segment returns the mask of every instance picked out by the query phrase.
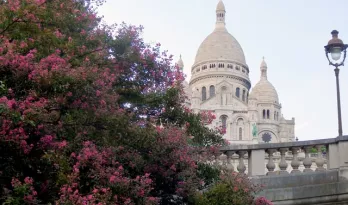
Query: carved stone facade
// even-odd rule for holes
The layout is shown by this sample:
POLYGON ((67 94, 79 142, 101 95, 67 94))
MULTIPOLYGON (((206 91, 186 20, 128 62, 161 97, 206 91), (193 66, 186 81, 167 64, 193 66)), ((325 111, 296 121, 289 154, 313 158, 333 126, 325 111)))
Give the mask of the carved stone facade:
MULTIPOLYGON (((202 42, 197 52, 194 64, 191 70, 191 78, 189 83, 185 82, 185 91, 189 99, 185 104, 195 112, 206 111, 208 110, 214 112, 216 119, 210 126, 211 128, 218 127, 223 127, 226 132, 224 135, 225 139, 232 143, 242 144, 283 142, 294 141, 295 137, 294 129, 295 119, 287 120, 283 117, 281 110, 282 107, 279 101, 277 92, 273 85, 267 80, 267 65, 263 58, 260 68, 261 76, 259 82, 251 89, 251 83, 249 77, 249 68, 246 62, 243 50, 238 42, 227 30, 225 26, 225 21, 226 13, 224 3, 219 1, 216 11, 216 23, 214 31, 202 42)), ((177 66, 184 67, 181 57, 177 66)))

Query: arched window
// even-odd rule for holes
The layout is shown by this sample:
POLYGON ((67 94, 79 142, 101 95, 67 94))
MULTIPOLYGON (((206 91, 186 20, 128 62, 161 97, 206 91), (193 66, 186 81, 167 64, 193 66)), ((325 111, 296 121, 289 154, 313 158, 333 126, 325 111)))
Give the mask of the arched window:
POLYGON ((270 112, 271 111, 267 110, 267 119, 270 119, 270 112))
POLYGON ((243 132, 242 134, 243 131, 241 127, 239 129, 239 140, 242 140, 243 138, 243 132))
POLYGON ((276 114, 277 112, 275 110, 274 115, 274 120, 276 120, 276 114))
POLYGON ((266 112, 267 111, 263 110, 263 119, 267 118, 266 117, 266 112))
POLYGON ((206 99, 206 87, 202 87, 202 101, 205 101, 206 99))
POLYGON ((239 99, 240 95, 240 88, 238 86, 236 89, 236 94, 235 92, 236 97, 238 97, 239 99))
POLYGON ((220 117, 222 129, 223 133, 226 133, 227 125, 227 116, 225 115, 223 115, 220 117))
POLYGON ((209 89, 210 96, 209 94, 209 96, 210 98, 215 96, 215 86, 211 85, 209 89))
POLYGON ((245 96, 246 92, 247 91, 243 90, 242 97, 242 101, 245 101, 245 96))

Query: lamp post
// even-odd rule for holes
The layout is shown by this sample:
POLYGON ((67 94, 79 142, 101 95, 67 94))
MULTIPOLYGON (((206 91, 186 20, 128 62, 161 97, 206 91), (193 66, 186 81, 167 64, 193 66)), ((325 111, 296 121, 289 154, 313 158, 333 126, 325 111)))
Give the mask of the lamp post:
POLYGON ((331 65, 335 67, 334 71, 335 71, 336 80, 337 96, 338 119, 338 128, 339 136, 342 136, 342 128, 341 107, 340 98, 339 77, 339 66, 343 66, 346 58, 346 50, 348 46, 348 44, 344 44, 342 40, 338 38, 338 33, 340 33, 336 30, 334 30, 330 33, 332 34, 332 38, 328 43, 325 47, 324 45, 326 56, 329 62, 329 65, 331 65), (343 52, 343 56, 342 58, 342 54, 343 52))

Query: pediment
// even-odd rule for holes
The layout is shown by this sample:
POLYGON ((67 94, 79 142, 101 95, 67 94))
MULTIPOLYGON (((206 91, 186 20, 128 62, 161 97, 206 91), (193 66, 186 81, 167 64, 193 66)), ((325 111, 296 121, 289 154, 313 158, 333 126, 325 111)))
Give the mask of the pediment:
POLYGON ((221 88, 225 86, 226 87, 227 87, 229 92, 231 92, 233 87, 233 84, 225 80, 222 81, 217 84, 216 85, 216 91, 219 92, 221 91, 221 88))

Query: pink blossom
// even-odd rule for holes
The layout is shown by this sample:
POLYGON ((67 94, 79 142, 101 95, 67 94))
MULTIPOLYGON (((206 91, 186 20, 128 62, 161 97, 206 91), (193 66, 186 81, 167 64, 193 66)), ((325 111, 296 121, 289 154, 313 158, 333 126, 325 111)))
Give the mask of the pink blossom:
POLYGON ((26 177, 24 180, 25 183, 29 185, 32 185, 33 183, 33 179, 30 177, 26 177))

